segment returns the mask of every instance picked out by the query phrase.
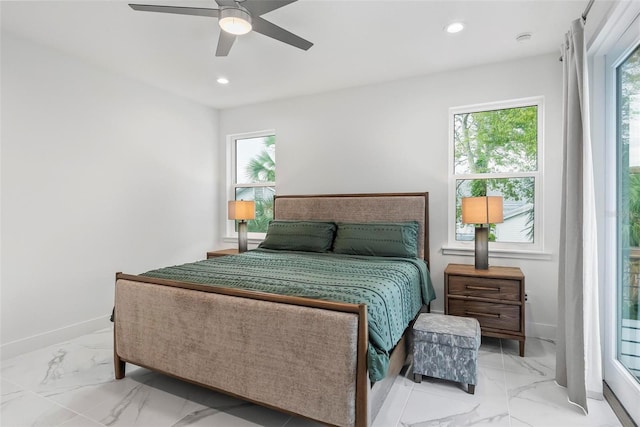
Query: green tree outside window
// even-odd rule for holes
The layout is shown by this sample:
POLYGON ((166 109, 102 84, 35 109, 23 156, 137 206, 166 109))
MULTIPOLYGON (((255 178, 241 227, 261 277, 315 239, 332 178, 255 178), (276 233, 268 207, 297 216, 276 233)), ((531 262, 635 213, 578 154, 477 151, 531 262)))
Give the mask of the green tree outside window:
POLYGON ((235 196, 236 200, 255 200, 255 219, 248 221, 248 232, 266 233, 269 223, 273 218, 273 197, 275 193, 276 166, 275 149, 275 135, 270 136, 237 139, 235 143, 236 157, 236 175, 235 196))

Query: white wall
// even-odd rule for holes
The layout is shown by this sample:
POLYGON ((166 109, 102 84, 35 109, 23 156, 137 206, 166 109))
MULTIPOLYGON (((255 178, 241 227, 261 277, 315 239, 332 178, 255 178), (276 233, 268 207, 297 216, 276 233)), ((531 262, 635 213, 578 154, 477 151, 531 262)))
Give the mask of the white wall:
MULTIPOLYGON (((545 251, 551 254, 548 260, 514 259, 490 259, 491 265, 521 266, 526 278, 527 291, 530 296, 526 315, 528 335, 554 338, 556 321, 557 254, 559 227, 561 164, 561 120, 562 70, 557 53, 543 56, 402 80, 393 82, 225 110, 220 113, 220 141, 228 134, 275 128, 277 137, 277 194, 297 194, 428 191, 430 195, 432 276, 439 297, 432 306, 435 311, 443 310, 443 270, 451 262, 472 263, 471 257, 442 255, 441 248, 447 243, 448 133, 448 108, 457 106, 543 95, 545 104, 543 210, 545 251)), ((218 224, 221 236, 225 226, 223 217, 218 224)), ((224 157, 220 155, 219 169, 224 168, 224 157)), ((223 195, 225 184, 221 180, 219 190, 223 195)))
POLYGON ((217 197, 215 192, 218 125, 217 112, 91 65, 57 51, 3 33, 2 38, 1 223, 1 333, 3 358, 42 345, 107 325, 112 306, 115 272, 139 273, 153 268, 200 259, 213 245, 217 197))

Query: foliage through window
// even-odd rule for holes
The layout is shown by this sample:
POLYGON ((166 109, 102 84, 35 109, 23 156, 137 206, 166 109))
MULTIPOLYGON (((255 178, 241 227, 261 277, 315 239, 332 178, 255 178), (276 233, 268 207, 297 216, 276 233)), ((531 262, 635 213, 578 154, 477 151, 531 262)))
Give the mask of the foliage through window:
POLYGON ((258 133, 254 134, 231 136, 234 164, 232 196, 237 200, 255 200, 255 219, 248 221, 248 231, 256 233, 266 233, 269 221, 273 219, 273 198, 275 194, 276 164, 275 149, 276 141, 274 133, 258 133))
POLYGON ((640 163, 640 46, 636 48, 617 68, 617 97, 618 157, 618 229, 620 268, 619 276, 622 282, 620 297, 622 319, 629 319, 640 322, 640 163))
POLYGON ((536 222, 537 190, 540 179, 539 157, 540 117, 542 104, 540 99, 452 109, 451 116, 453 147, 453 178, 455 189, 455 241, 472 241, 474 237, 474 225, 461 224, 461 201, 462 197, 503 196, 504 223, 490 225, 490 241, 510 244, 517 243, 534 244, 536 237, 536 222))

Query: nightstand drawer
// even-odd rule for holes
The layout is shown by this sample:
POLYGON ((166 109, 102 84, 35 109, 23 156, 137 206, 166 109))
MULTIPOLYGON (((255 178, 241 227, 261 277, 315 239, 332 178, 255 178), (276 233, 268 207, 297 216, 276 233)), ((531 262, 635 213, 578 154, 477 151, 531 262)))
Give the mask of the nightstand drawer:
POLYGON ((514 305, 485 302, 460 299, 450 298, 448 314, 460 316, 473 317, 478 320, 482 328, 488 328, 512 331, 520 331, 520 306, 514 305))
POLYGON ((520 301, 520 282, 516 280, 463 276, 449 276, 449 295, 461 295, 473 297, 495 299, 514 301, 520 301))

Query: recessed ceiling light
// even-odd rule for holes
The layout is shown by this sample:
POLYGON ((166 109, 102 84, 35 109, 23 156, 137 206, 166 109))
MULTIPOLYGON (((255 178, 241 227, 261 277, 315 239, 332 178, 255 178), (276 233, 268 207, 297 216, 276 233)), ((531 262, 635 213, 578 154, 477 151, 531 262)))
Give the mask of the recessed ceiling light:
POLYGON ((457 33, 463 30, 465 25, 461 22, 452 22, 445 27, 445 31, 452 34, 457 33))
POLYGON ((229 83, 229 80, 227 78, 223 77, 219 77, 217 80, 218 83, 222 85, 225 85, 229 83))

